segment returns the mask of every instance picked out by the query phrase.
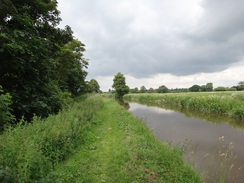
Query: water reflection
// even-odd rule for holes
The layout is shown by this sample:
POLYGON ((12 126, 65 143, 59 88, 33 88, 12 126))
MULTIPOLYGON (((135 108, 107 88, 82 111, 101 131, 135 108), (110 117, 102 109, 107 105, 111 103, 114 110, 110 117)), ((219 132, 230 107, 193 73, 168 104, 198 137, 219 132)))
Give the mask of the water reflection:
POLYGON ((129 110, 130 106, 128 102, 126 102, 123 100, 117 100, 118 103, 126 109, 129 110))
POLYGON ((181 113, 188 117, 195 117, 209 122, 218 123, 228 122, 231 126, 236 128, 240 128, 244 129, 244 119, 237 119, 229 118, 228 115, 205 112, 200 112, 196 110, 192 110, 185 108, 184 108, 177 106, 160 104, 156 103, 145 103, 141 102, 139 103, 144 104, 147 106, 154 106, 168 110, 176 111, 181 113))
POLYGON ((244 148, 243 144, 244 138, 244 130, 242 129, 232 128, 228 123, 221 121, 216 121, 219 123, 212 123, 201 120, 172 110, 146 106, 136 103, 130 103, 130 107, 129 111, 133 113, 137 117, 142 118, 154 132, 157 137, 161 140, 170 142, 174 145, 180 144, 186 140, 191 143, 186 152, 185 155, 186 160, 199 170, 200 170, 205 178, 206 182, 216 182, 216 181, 226 177, 227 182, 231 182, 242 183, 244 179, 244 148))

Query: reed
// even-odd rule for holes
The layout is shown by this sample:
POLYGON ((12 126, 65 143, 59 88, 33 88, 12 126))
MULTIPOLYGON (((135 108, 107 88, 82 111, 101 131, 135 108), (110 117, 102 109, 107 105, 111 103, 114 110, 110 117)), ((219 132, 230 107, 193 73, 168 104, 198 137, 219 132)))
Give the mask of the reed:
POLYGON ((150 102, 167 105, 177 106, 184 109, 193 109, 198 111, 205 112, 220 114, 225 114, 233 118, 237 118, 244 119, 244 92, 219 92, 191 93, 180 93, 158 94, 130 94, 123 97, 127 100, 133 100, 141 102, 150 102))

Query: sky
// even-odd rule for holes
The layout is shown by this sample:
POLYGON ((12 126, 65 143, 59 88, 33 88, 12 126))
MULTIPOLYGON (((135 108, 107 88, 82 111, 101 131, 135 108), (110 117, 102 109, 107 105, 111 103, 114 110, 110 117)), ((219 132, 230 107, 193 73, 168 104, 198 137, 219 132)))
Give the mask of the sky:
POLYGON ((96 79, 98 82, 102 91, 107 91, 112 88, 113 80, 114 76, 120 71, 125 76, 127 85, 132 88, 144 86, 148 89, 151 87, 155 89, 162 85, 172 88, 188 88, 195 84, 202 85, 212 82, 215 87, 221 86, 228 87, 237 86, 239 81, 244 81, 244 0, 127 0, 58 0, 58 8, 61 12, 62 21, 59 27, 70 26, 74 32, 74 36, 86 45, 86 51, 83 58, 89 59, 89 63, 87 80, 96 79))

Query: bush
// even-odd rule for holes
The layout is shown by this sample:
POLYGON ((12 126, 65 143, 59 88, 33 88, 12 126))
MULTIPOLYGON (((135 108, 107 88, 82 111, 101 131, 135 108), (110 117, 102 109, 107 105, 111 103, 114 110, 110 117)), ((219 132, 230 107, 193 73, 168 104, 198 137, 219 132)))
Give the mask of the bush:
POLYGON ((227 88, 220 86, 216 88, 215 87, 214 91, 227 91, 227 88))
POLYGON ((3 131, 5 125, 9 124, 10 122, 14 120, 14 116, 11 113, 11 108, 8 106, 10 106, 12 102, 11 97, 8 93, 6 94, 3 93, 3 90, 1 86, 0 87, 0 132, 3 131))

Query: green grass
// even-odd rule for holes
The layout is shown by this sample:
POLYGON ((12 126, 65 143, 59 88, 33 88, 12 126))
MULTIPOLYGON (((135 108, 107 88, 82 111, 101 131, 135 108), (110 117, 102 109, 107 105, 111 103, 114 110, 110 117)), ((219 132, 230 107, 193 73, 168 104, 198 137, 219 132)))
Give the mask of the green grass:
POLYGON ((199 174, 184 162, 182 155, 178 149, 163 144, 159 141, 142 121, 134 118, 132 114, 113 100, 96 96, 91 96, 87 98, 80 99, 70 108, 60 112, 58 115, 51 116, 45 120, 41 120, 37 119, 31 124, 20 125, 12 129, 7 130, 0 137, 0 182, 15 182, 26 183, 31 182, 46 183, 79 182, 83 183, 112 182, 130 182, 139 183, 143 182, 188 183, 193 183, 202 182, 199 174))
POLYGON ((158 104, 177 106, 183 109, 187 109, 196 110, 202 112, 218 114, 224 114, 230 116, 228 117, 243 119, 244 117, 244 92, 208 92, 202 93, 198 92, 194 93, 179 93, 157 94, 134 94, 126 95, 124 99, 130 100, 134 100, 142 102, 152 102, 158 104))
POLYGON ((159 182, 172 183, 176 182, 185 183, 193 183, 201 182, 200 176, 192 168, 185 164, 179 150, 173 148, 163 144, 158 140, 143 122, 138 119, 135 119, 132 114, 114 101, 110 99, 103 99, 105 102, 105 106, 94 119, 93 124, 94 125, 87 136, 86 143, 78 149, 76 153, 65 162, 59 165, 55 171, 59 175, 63 175, 58 177, 65 182, 82 182, 86 183, 109 182, 118 182, 125 183, 132 182, 136 183, 149 182, 159 182))
POLYGON ((103 107, 103 103, 101 99, 94 97, 89 97, 78 102, 68 109, 62 111, 57 115, 50 116, 45 120, 36 119, 30 124, 21 124, 11 129, 6 130, 0 137, 0 182, 18 182, 22 183, 34 182, 43 178, 55 167, 57 163, 63 161, 72 154, 77 147, 83 144, 87 129, 90 128, 93 118, 99 110, 103 107))

